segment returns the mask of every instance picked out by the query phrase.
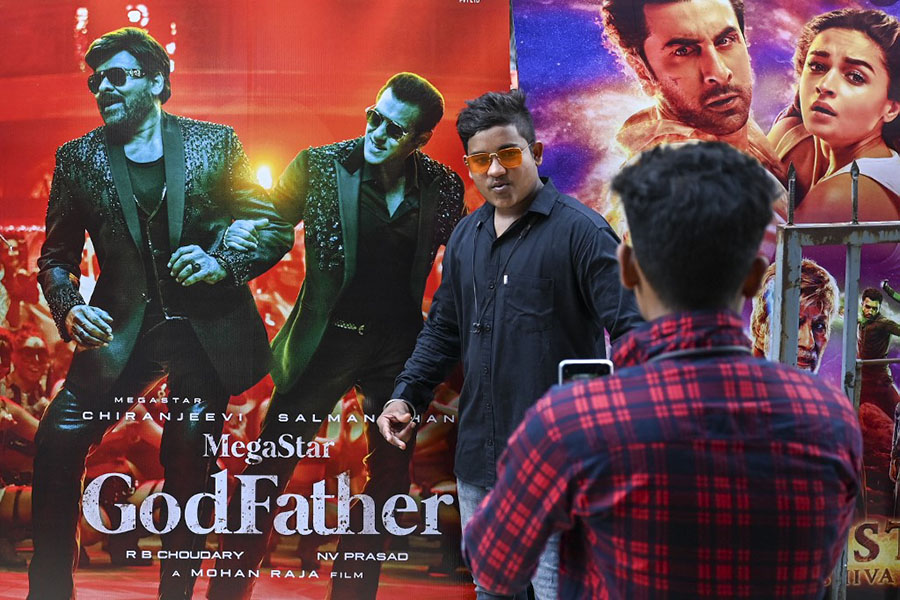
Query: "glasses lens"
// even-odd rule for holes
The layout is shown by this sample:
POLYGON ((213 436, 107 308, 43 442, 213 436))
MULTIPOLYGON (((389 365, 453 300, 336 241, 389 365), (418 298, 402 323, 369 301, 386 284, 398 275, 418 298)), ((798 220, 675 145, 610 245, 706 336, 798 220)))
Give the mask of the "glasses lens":
POLYGON ((372 108, 366 109, 366 115, 367 123, 370 127, 374 128, 378 128, 381 124, 383 120, 382 116, 376 111, 372 108))
POLYGON ((404 136, 406 132, 398 125, 392 121, 387 120, 387 127, 386 132, 388 136, 395 140, 400 140, 404 136))
POLYGON ((522 163, 523 151, 519 148, 516 147, 512 148, 507 148, 497 152, 497 156, 502 166, 509 169, 519 167, 522 163))
POLYGON ((477 153, 466 157, 466 163, 472 173, 478 174, 485 173, 490 167, 492 159, 491 155, 488 153, 477 153))
POLYGON ((123 68, 114 67, 106 70, 104 74, 113 86, 121 86, 125 84, 127 79, 127 74, 123 68))
POLYGON ((496 153, 477 153, 466 157, 466 163, 472 173, 477 174, 483 174, 489 170, 495 156, 502 166, 507 169, 516 168, 522 164, 523 156, 523 150, 516 147, 512 147, 501 150, 496 153))
POLYGON ((377 129, 383 122, 387 121, 386 130, 386 134, 391 138, 395 140, 400 140, 407 133, 404 129, 396 123, 380 114, 374 107, 373 107, 366 110, 367 124, 373 129, 377 129))
POLYGON ((95 94, 98 92, 104 78, 107 78, 113 86, 121 86, 125 84, 127 79, 127 73, 123 68, 116 67, 96 72, 88 77, 88 86, 90 91, 95 94))

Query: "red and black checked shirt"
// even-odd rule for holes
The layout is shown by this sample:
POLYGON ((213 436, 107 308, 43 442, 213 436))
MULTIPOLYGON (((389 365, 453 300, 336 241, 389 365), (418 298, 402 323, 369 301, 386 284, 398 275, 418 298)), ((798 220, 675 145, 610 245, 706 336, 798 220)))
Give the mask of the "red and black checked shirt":
POLYGON ((726 311, 681 313, 648 323, 624 337, 614 357, 620 371, 613 376, 556 388, 538 402, 512 436, 499 465, 499 481, 465 531, 465 551, 477 582, 492 592, 508 594, 526 587, 549 535, 562 530, 559 597, 564 599, 615 598, 818 598, 846 538, 860 484, 861 438, 856 415, 845 397, 806 372, 756 358, 734 348, 750 348, 737 314, 726 311))

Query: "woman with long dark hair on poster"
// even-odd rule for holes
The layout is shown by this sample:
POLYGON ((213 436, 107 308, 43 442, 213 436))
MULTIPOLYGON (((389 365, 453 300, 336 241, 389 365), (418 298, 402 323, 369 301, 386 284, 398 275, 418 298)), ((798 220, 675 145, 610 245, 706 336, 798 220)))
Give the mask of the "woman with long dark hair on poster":
POLYGON ((851 165, 855 160, 859 167, 859 220, 898 220, 900 214, 900 123, 900 21, 880 10, 843 9, 816 16, 807 23, 799 37, 794 59, 798 80, 798 89, 794 102, 776 122, 768 135, 784 165, 793 163, 797 171, 797 222, 830 222, 849 221, 851 217, 851 165))

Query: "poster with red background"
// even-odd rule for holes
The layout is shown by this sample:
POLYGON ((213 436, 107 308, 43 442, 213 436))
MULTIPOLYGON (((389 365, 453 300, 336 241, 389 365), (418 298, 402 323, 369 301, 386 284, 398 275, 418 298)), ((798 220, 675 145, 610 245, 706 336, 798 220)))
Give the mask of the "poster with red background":
MULTIPOLYGON (((403 70, 418 73, 433 83, 445 97, 446 111, 424 152, 461 174, 466 185, 466 202, 471 208, 482 202, 467 177, 454 121, 465 99, 510 87, 509 2, 362 0, 263 1, 89 0, 27 3, 0 1, 0 29, 5 47, 0 64, 0 157, 0 326, 9 332, 0 396, 23 398, 29 417, 19 417, 8 400, 0 429, 0 542, 26 559, 30 551, 30 482, 33 433, 42 409, 62 385, 74 347, 61 341, 37 285, 36 272, 56 148, 102 124, 95 101, 84 83, 91 70, 82 59, 92 39, 124 25, 145 28, 168 50, 172 66, 172 97, 164 109, 174 114, 231 125, 242 142, 260 184, 268 188, 300 150, 360 136, 366 130, 365 112, 388 77, 403 70)), ((378 597, 406 594, 416 598, 473 598, 469 576, 459 557, 458 515, 455 505, 440 510, 440 536, 399 536, 393 549, 408 558, 384 563, 378 597)), ((285 536, 275 541, 264 565, 282 575, 260 577, 257 598, 322 598, 327 584, 329 559, 335 540, 285 536)), ((80 538, 86 551, 75 578, 79 598, 155 598, 158 560, 113 563, 110 538, 83 526, 80 538)), ((365 436, 361 410, 353 391, 335 404, 336 419, 324 423, 318 437, 336 442, 332 457, 302 460, 291 483, 299 493, 324 479, 333 487, 337 475, 348 471, 354 494, 364 483, 365 436)), ((452 382, 439 389, 432 411, 420 429, 410 496, 455 493, 452 459, 455 435, 456 394, 452 382)), ((109 472, 128 473, 135 481, 133 503, 160 489, 162 474, 154 432, 123 420, 89 459, 87 479, 109 472)), ((296 299, 305 272, 302 224, 294 248, 279 264, 250 284, 270 339, 279 330, 296 299)), ((227 411, 242 418, 229 431, 238 439, 255 440, 273 385, 268 378, 232 401, 227 411)), ((0 598, 23 598, 27 592, 27 574, 12 555, 0 569, 0 598)), ((80 291, 87 299, 101 270, 89 242, 84 253, 80 291)), ((440 279, 439 259, 428 281, 423 311, 440 279)), ((132 541, 151 553, 160 547, 158 537, 151 535, 132 541)), ((244 462, 232 459, 220 465, 238 473, 244 462)), ((208 578, 201 577, 194 592, 200 598, 208 578)), ((147 394, 165 396, 164 383, 147 394)), ((217 542, 211 535, 206 544, 213 551, 217 542)))

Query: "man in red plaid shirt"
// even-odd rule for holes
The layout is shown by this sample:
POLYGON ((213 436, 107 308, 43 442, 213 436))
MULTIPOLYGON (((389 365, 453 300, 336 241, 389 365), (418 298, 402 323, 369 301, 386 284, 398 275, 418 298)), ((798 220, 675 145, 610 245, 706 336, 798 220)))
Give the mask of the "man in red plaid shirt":
POLYGON ((846 539, 860 482, 861 438, 857 418, 848 400, 809 373, 751 356, 740 315, 745 300, 756 293, 767 264, 756 253, 780 190, 757 161, 722 143, 701 143, 650 150, 616 176, 611 188, 621 198, 631 232, 631 244, 618 247, 622 282, 633 291, 647 323, 623 337, 614 358, 619 370, 616 375, 556 388, 531 409, 500 459, 498 483, 465 530, 464 550, 477 581, 494 593, 510 594, 526 585, 549 535, 561 531, 559 598, 818 598, 846 539))

